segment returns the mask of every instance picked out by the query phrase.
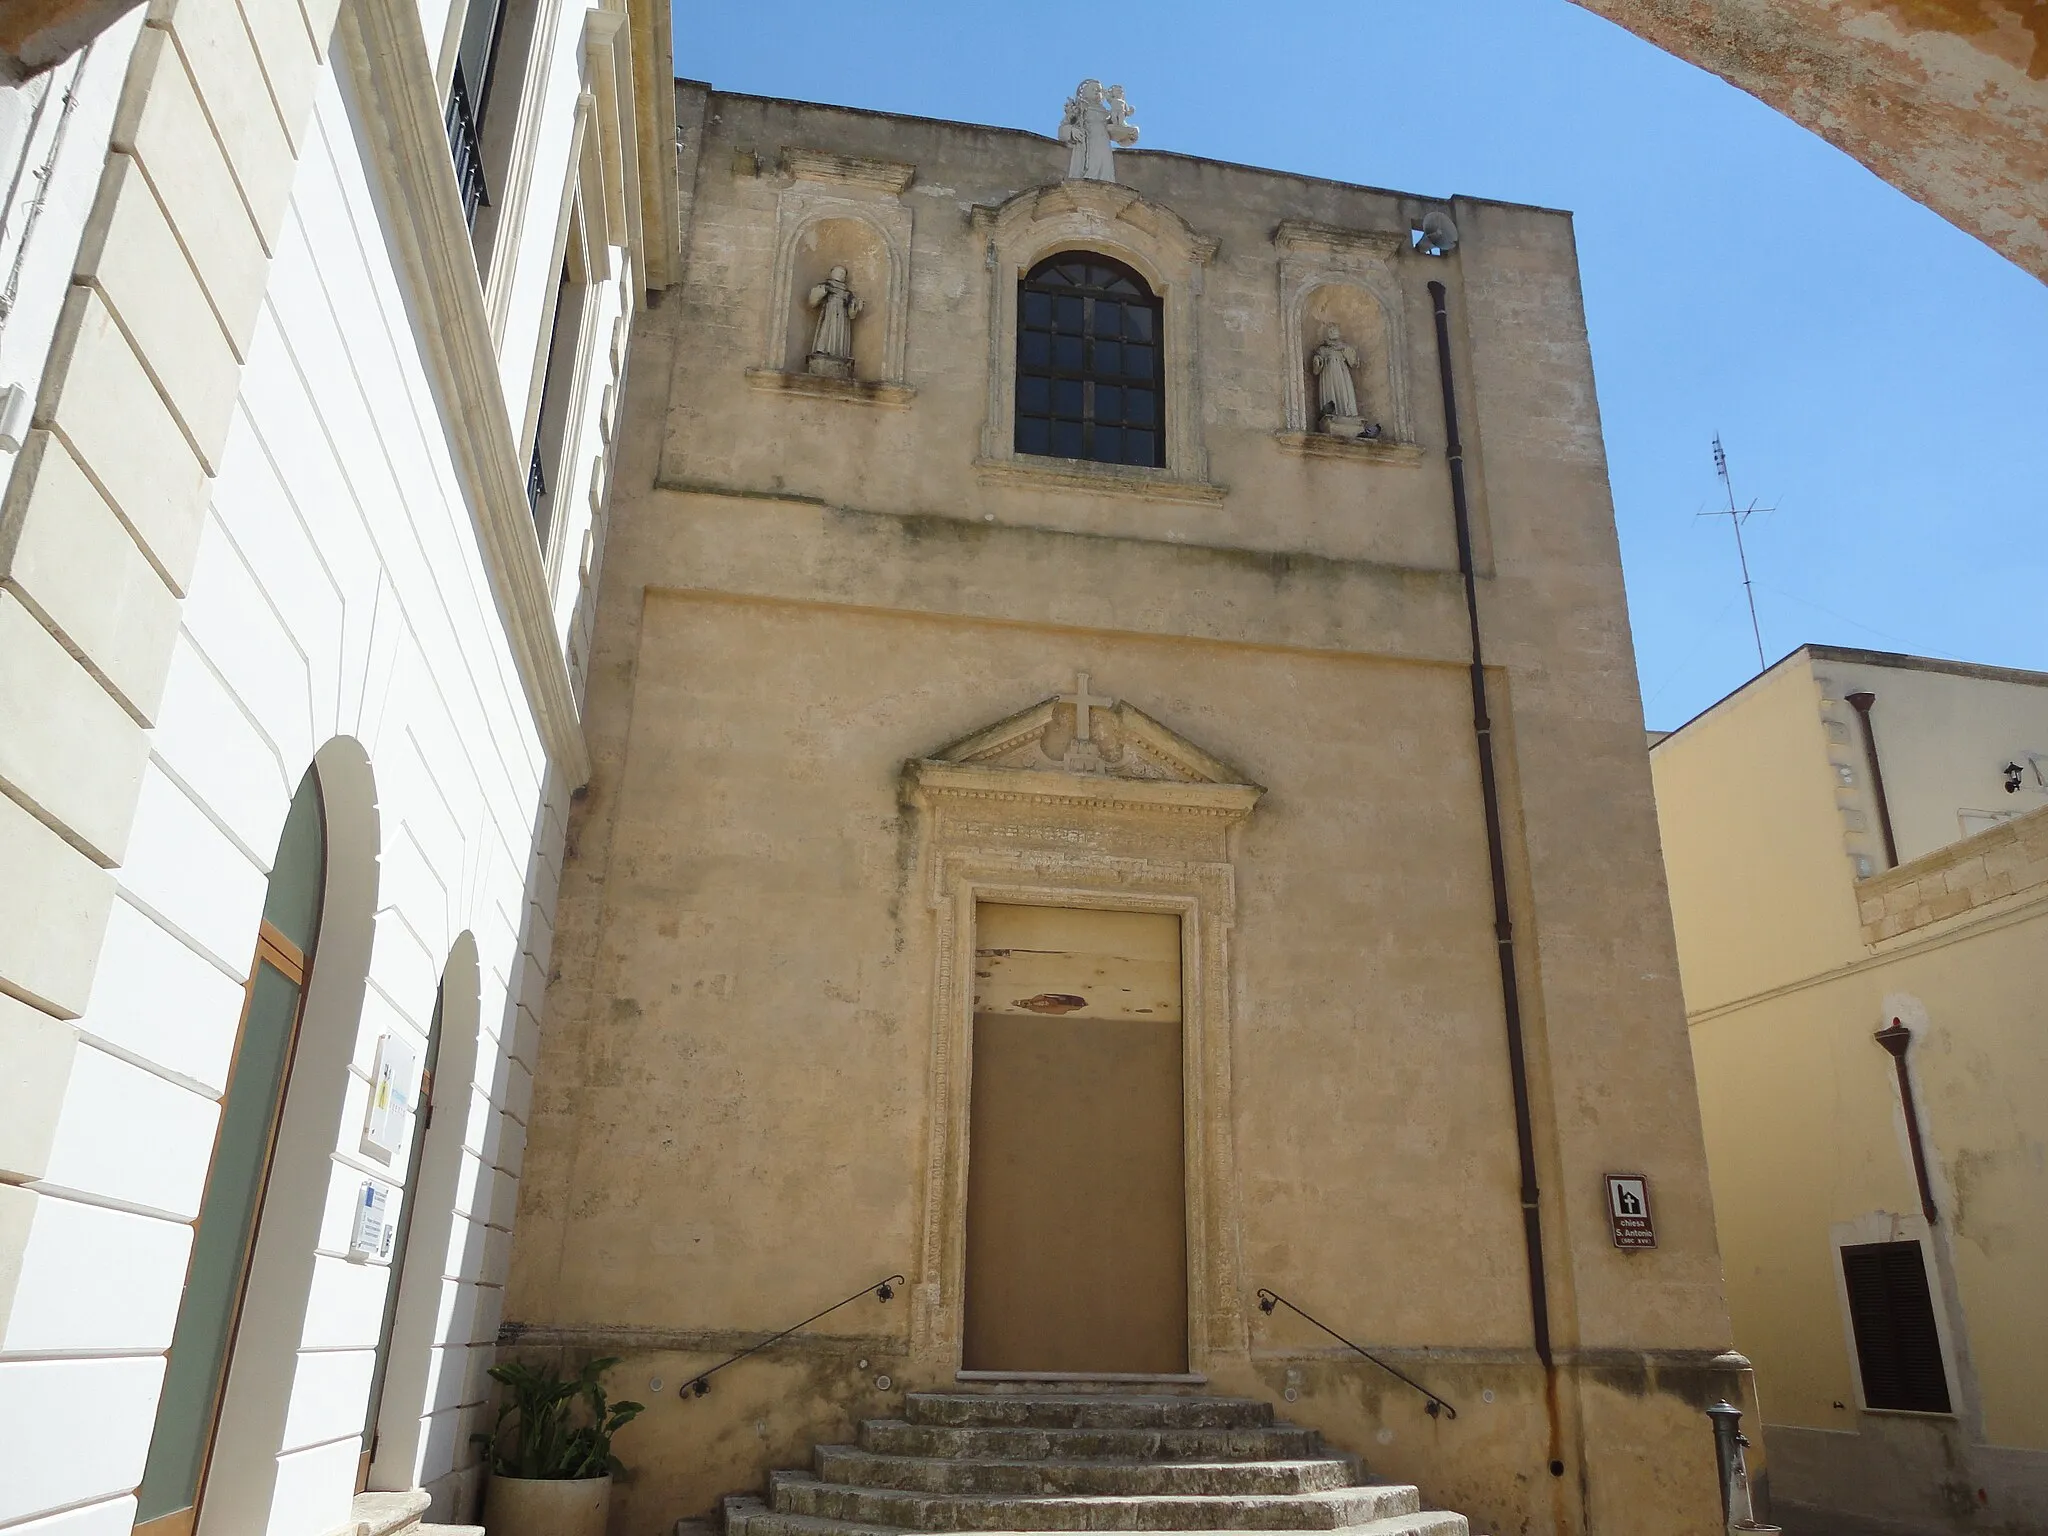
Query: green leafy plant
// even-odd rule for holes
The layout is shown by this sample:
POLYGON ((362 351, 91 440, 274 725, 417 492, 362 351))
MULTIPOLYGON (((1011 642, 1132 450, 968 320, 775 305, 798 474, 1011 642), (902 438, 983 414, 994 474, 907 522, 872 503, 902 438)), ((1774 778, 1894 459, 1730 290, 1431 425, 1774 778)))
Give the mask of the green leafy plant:
POLYGON ((488 1374, 505 1388, 493 1430, 470 1437, 484 1446, 484 1455, 494 1475, 522 1479, 564 1480, 600 1477, 623 1469, 611 1447, 614 1434, 645 1409, 638 1401, 609 1401, 599 1378, 619 1360, 608 1356, 588 1362, 576 1377, 565 1379, 553 1368, 506 1362, 493 1366, 488 1374), (577 1403, 584 1404, 583 1422, 575 1422, 577 1403))

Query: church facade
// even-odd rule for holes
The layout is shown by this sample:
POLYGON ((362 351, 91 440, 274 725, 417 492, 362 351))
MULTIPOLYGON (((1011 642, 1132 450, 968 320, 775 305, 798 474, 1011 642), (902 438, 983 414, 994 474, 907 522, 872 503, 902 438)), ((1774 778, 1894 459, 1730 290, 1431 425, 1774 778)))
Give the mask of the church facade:
POLYGON ((1706 1404, 1745 1391, 1728 1328, 1569 216, 1545 208, 1422 198, 1130 147, 1130 103, 1084 85, 1058 138, 678 86, 680 281, 634 324, 584 715, 592 778, 571 811, 501 1346, 538 1355, 620 1355, 615 1388, 650 1405, 619 1445, 631 1468, 615 1529, 698 1515, 919 1388, 1146 1383, 1259 1397, 1486 1530, 1708 1533, 1721 1523, 1706 1404), (849 1295, 854 1301, 690 1390, 702 1371, 849 1295))

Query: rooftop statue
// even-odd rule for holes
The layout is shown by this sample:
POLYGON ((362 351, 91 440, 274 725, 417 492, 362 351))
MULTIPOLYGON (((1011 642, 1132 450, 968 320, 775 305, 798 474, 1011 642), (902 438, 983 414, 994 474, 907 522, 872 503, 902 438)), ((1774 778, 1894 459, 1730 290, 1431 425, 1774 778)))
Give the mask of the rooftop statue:
POLYGON ((1067 103, 1058 134, 1059 140, 1070 147, 1068 178, 1115 181, 1114 149, 1136 143, 1140 129, 1128 120, 1133 110, 1120 85, 1110 86, 1106 93, 1099 80, 1085 79, 1067 103))

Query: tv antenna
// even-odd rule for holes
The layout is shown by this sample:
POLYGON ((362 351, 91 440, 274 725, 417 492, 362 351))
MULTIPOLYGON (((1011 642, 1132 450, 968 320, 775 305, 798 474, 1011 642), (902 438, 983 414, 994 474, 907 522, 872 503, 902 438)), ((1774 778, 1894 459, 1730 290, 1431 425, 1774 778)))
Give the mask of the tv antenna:
POLYGON ((1703 516, 1724 516, 1731 520, 1759 665, 1759 674, 1767 668, 1750 573, 1748 568, 1741 530, 1747 520, 1758 511, 1770 511, 1775 509, 1759 507, 1754 499, 1747 507, 1738 507, 1732 486, 1727 457, 1718 432, 1713 438, 1713 455, 1717 474, 1723 485, 1728 504, 1726 509, 1697 514, 1703 516))

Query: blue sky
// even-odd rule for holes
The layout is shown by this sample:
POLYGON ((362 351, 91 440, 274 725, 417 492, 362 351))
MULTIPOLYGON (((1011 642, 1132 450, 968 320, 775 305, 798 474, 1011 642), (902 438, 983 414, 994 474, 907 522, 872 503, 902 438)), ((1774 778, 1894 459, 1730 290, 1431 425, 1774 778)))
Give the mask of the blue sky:
POLYGON ((2048 288, 1759 103, 1562 0, 1382 0, 1325 8, 1201 0, 1127 0, 1113 7, 997 6, 970 0, 783 0, 772 9, 679 3, 675 15, 676 72, 732 89, 1051 132, 1074 82, 1089 75, 1125 83, 1147 146, 1429 194, 1461 193, 1573 209, 1648 725, 1676 725, 1744 681, 1757 667, 1727 520, 1695 516, 1722 503, 1709 441, 1723 435, 1740 499, 1776 507, 1746 529, 1767 655, 1813 641, 2048 669, 2048 288))

